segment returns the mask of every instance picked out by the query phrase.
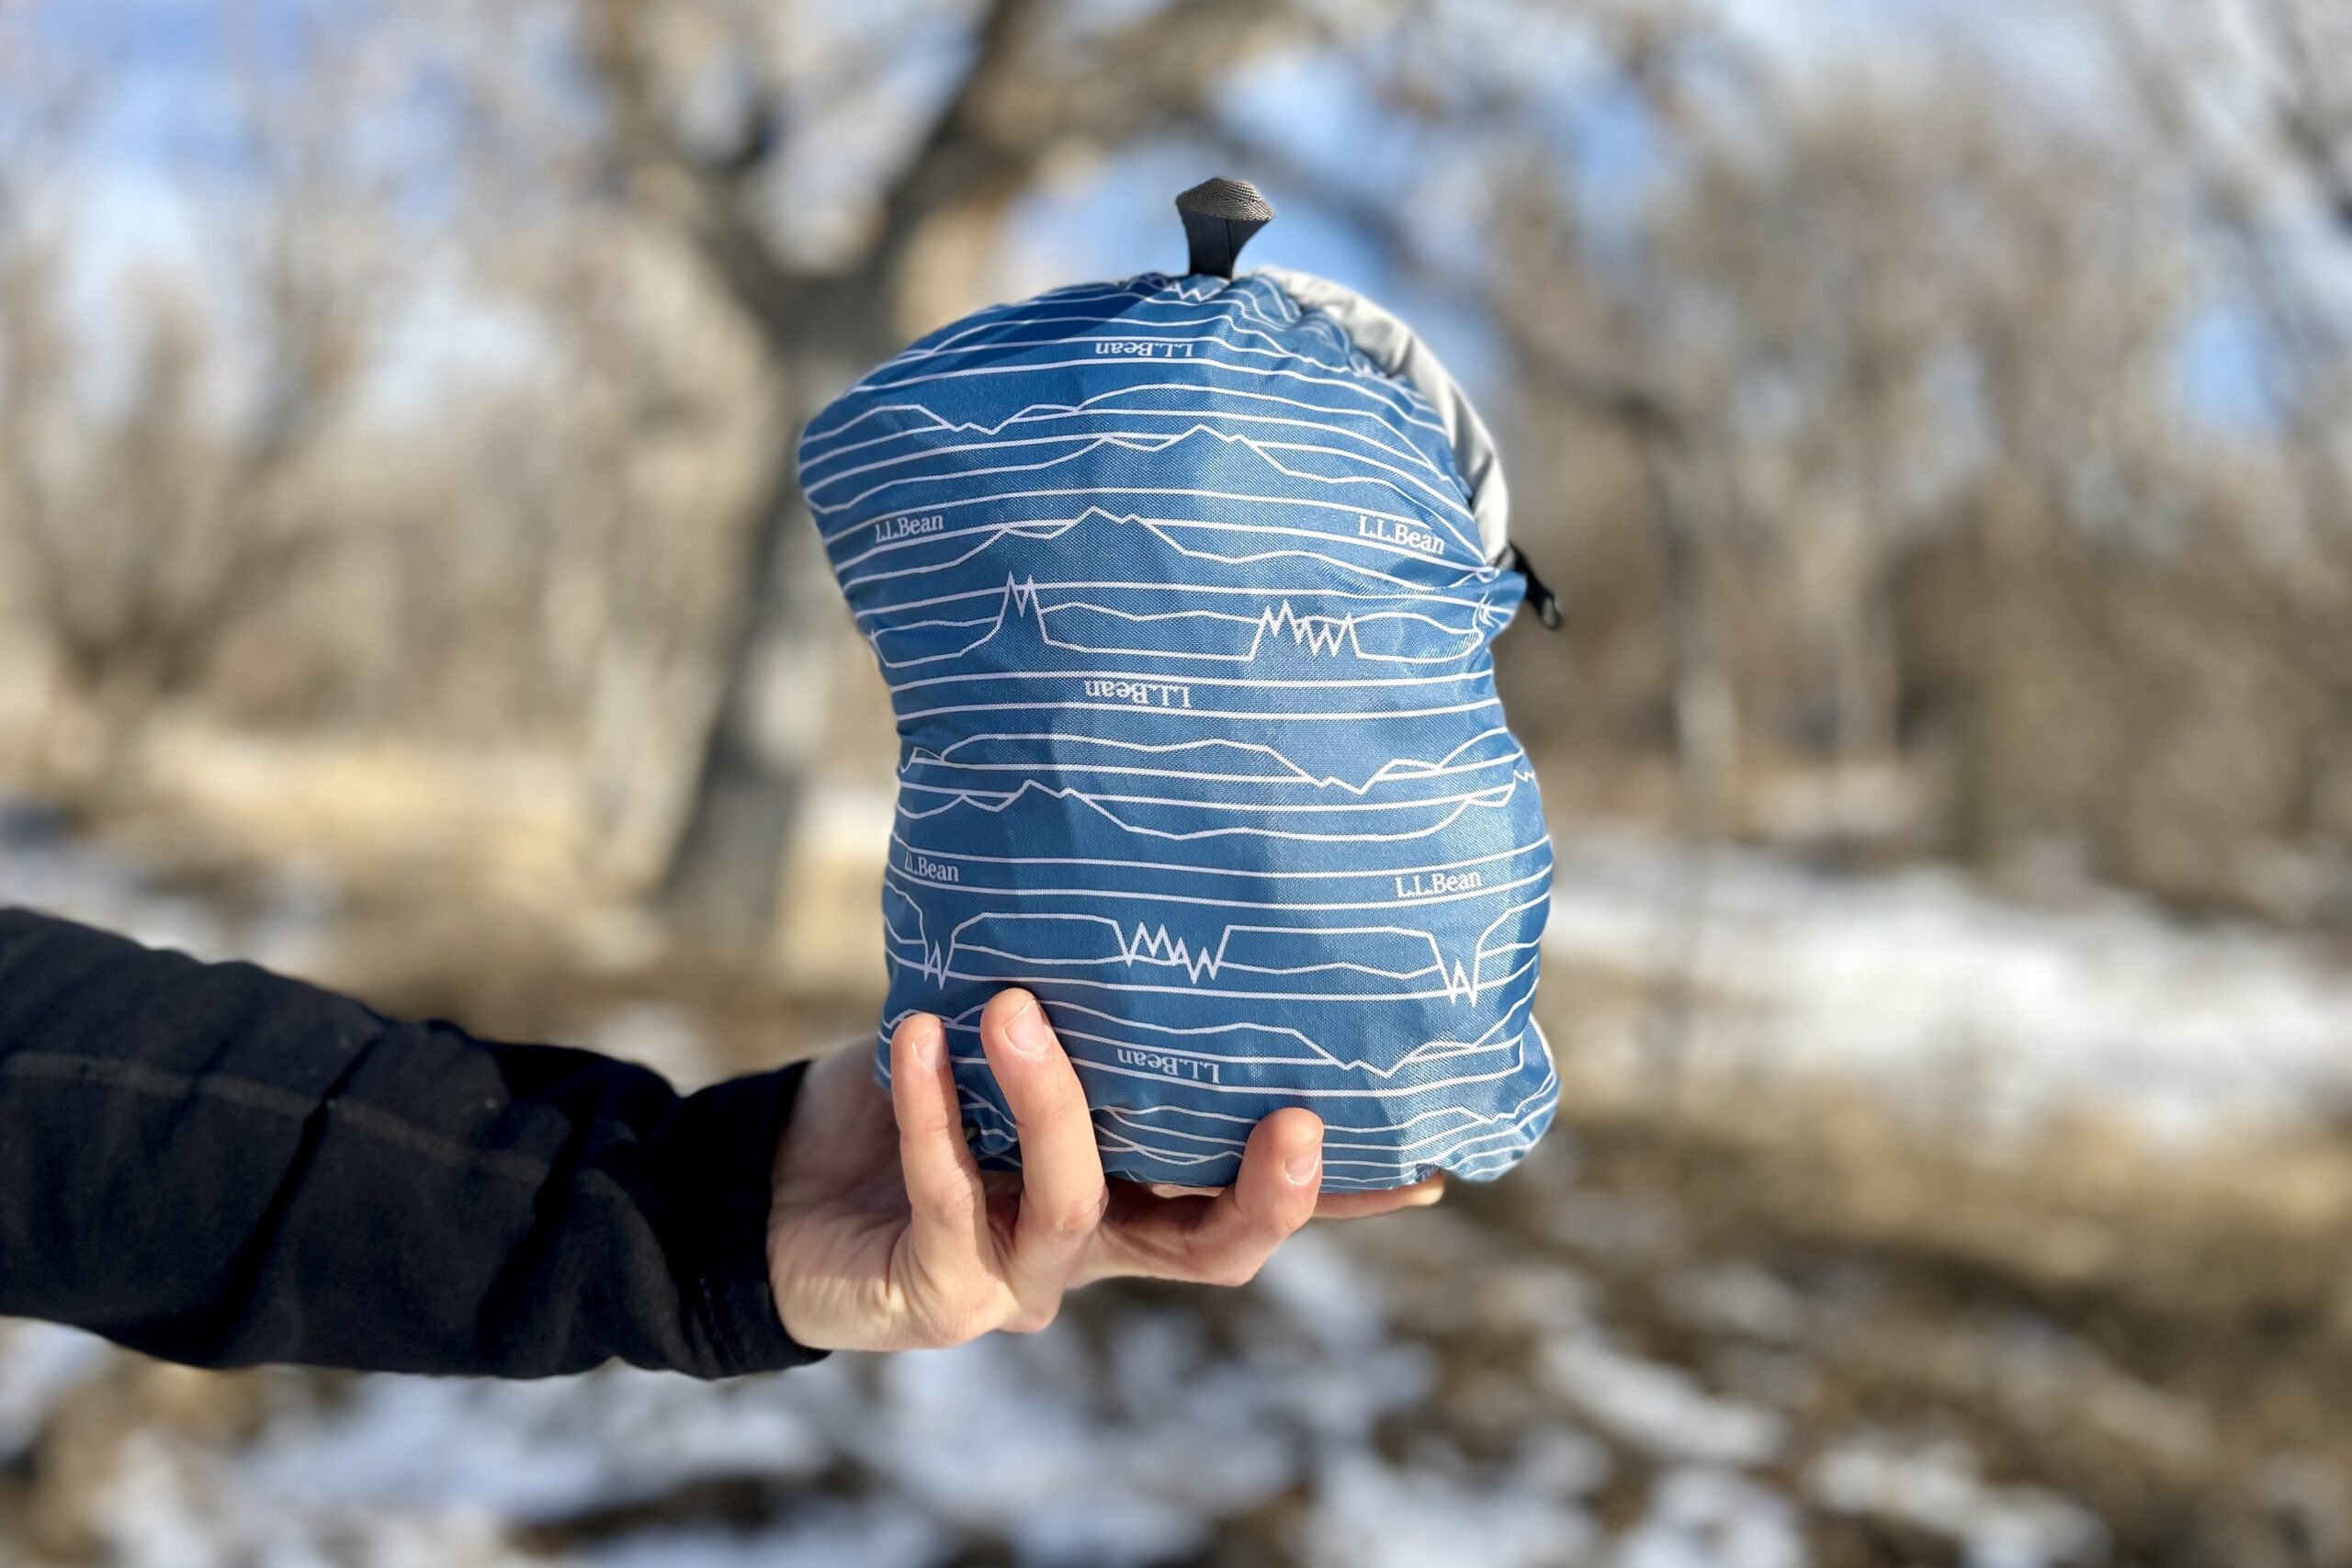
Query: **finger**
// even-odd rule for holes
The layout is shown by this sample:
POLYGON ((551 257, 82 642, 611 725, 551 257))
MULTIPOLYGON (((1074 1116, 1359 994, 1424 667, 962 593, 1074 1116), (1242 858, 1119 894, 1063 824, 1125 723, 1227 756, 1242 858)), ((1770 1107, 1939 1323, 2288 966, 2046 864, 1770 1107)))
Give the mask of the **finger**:
POLYGON ((891 1041, 891 1095, 899 1129, 900 1162, 910 1212, 909 1240, 915 1278, 905 1282, 924 1294, 926 1306, 958 1316, 969 1310, 990 1280, 994 1246, 980 1173, 963 1131, 961 1111, 942 1022, 930 1014, 911 1014, 899 1023, 891 1041))
MULTIPOLYGON (((1317 1200, 1313 1217, 1318 1220, 1370 1217, 1403 1209, 1432 1206, 1444 1197, 1447 1178, 1440 1172, 1413 1184, 1392 1189, 1356 1190, 1325 1190, 1317 1200)), ((1171 1183, 1148 1183, 1143 1189, 1155 1198, 1166 1199, 1217 1196, 1224 1189, 1171 1183)))
POLYGON ((1088 1275, 1134 1274, 1232 1286, 1250 1280, 1280 1244, 1307 1222, 1315 1211, 1321 1176, 1322 1123, 1304 1109, 1288 1108, 1268 1116, 1252 1130, 1235 1184, 1216 1196, 1154 1199, 1138 1191, 1125 1207, 1088 1275))
POLYGON ((1252 1278, 1272 1251, 1312 1217, 1319 1194, 1324 1129, 1318 1117, 1300 1108, 1287 1108, 1264 1118, 1251 1133, 1235 1184, 1213 1201, 1201 1219, 1198 1244, 1209 1280, 1239 1283, 1252 1278))
POLYGON ((1412 1208, 1424 1208, 1441 1201, 1446 1191, 1446 1179, 1442 1173, 1405 1187, 1376 1190, 1354 1191, 1327 1191, 1320 1196, 1315 1209, 1315 1218, 1341 1220, 1370 1217, 1412 1208))
POLYGON ((1008 989, 991 998, 979 1024, 983 1049, 1014 1117, 1021 1149, 1022 1195, 1008 1269, 1015 1294, 1035 1317, 1049 1317, 1106 1206, 1107 1189, 1083 1087, 1036 999, 1024 990, 1008 989))
POLYGON ((1214 1198, 1225 1190, 1221 1187, 1164 1182, 1141 1183, 1146 1191, 1155 1198, 1186 1198, 1194 1197, 1214 1198))

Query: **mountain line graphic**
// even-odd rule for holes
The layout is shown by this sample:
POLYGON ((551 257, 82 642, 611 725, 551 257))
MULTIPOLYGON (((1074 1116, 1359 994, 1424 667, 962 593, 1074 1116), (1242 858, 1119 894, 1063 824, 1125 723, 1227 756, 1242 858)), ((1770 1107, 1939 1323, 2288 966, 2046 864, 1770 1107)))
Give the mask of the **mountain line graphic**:
MULTIPOLYGON (((1395 425, 1417 426, 1442 437, 1444 424, 1424 409, 1415 409, 1392 388, 1374 378, 1353 378, 1345 368, 1317 363, 1317 374, 1285 366, 1265 366, 1209 356, 1181 361, 1185 373, 1223 397, 1237 389, 1215 377, 1244 378, 1315 389, 1349 399, 1395 425)), ((882 378, 889 365, 852 387, 842 402, 852 401, 852 394, 902 390, 921 385, 939 389, 942 395, 972 394, 976 389, 985 399, 993 382, 1018 378, 1051 381, 1058 378, 1044 373, 1079 369, 1111 376, 1168 369, 1170 360, 1077 358, 986 363, 882 378)), ((1272 352, 1227 344, 1217 344, 1243 356, 1271 356, 1272 352)), ((833 426, 821 417, 808 427, 820 440, 833 426)))
MULTIPOLYGON (((1032 780, 995 799, 960 789, 935 806, 911 807, 902 795, 897 810, 901 822, 921 822, 962 809, 1001 814, 1026 801, 1057 801, 1080 804, 1129 835, 1180 842, 1226 838, 1255 838, 1306 843, 1379 843, 1427 838, 1447 830, 1474 810, 1501 810, 1509 807, 1523 784, 1532 784, 1532 775, 1522 769, 1503 784, 1453 795, 1371 807, 1399 814, 1433 809, 1442 814, 1403 831, 1317 831, 1277 828, 1261 822, 1243 822, 1186 829, 1155 828, 1133 819, 1139 806, 1197 813, 1241 807, 1224 803, 1182 799, 1134 798, 1113 801, 1077 788, 1049 785, 1032 780)), ((1267 806, 1257 808, 1269 814, 1292 808, 1267 806)), ((1348 807, 1324 807, 1325 811, 1348 811, 1348 807)), ((1056 837, 1067 838, 1067 828, 1056 837)))
MULTIPOLYGON (((1306 485, 1338 491, 1363 490, 1414 503, 1413 516, 1374 511, 1396 523, 1435 531, 1450 538, 1469 561, 1485 562, 1475 522, 1461 502, 1419 477, 1354 454, 1309 443, 1271 442, 1196 423, 1178 434, 1115 433, 1091 437, 1041 438, 1056 446, 1080 441, 1075 449, 1033 462, 1012 462, 982 467, 952 464, 941 472, 883 479, 847 495, 833 497, 831 491, 880 465, 853 469, 809 485, 806 499, 820 525, 846 512, 870 516, 876 508, 866 505, 886 491, 929 484, 948 486, 952 493, 967 500, 975 497, 974 480, 1005 475, 1035 475, 1102 454, 1132 455, 1154 460, 1140 467, 1147 477, 1173 472, 1218 472, 1224 467, 1216 456, 1186 455, 1180 450, 1189 443, 1203 441, 1251 453, 1273 475, 1306 485), (1351 468, 1379 468, 1387 479, 1359 471, 1320 472, 1274 456, 1278 453, 1338 459, 1351 468)), ((1276 485, 1274 493, 1242 493, 1237 498, 1268 502, 1300 502, 1312 498, 1281 493, 1286 487, 1276 485)), ((1098 492, 1131 490, 1114 474, 1092 473, 1090 488, 1098 492)), ((883 504, 896 510, 923 511, 929 504, 919 496, 903 496, 883 504)), ((926 449, 899 461, 956 455, 947 449, 926 449)), ((1027 442, 1003 442, 996 446, 1026 446, 1027 442)))
MULTIPOLYGON (((885 612, 872 601, 876 586, 912 578, 927 587, 997 548, 1017 553, 1008 575, 1027 575, 1035 569, 1033 546, 1053 545, 1057 561, 1118 562, 1133 578, 1117 585, 1136 590, 1151 587, 1154 557, 1170 563, 1170 576, 1193 586, 1224 586, 1260 594, 1308 592, 1349 585, 1387 591, 1379 597, 1473 607, 1487 604, 1499 575, 1488 567, 1464 568, 1360 532, 1283 525, 1261 510, 1249 521, 1147 515, 1089 504, 1071 517, 993 518, 876 544, 834 559, 835 569, 862 619, 885 612), (1295 564, 1327 579, 1269 583, 1265 568, 1295 564), (1384 565, 1409 561, 1435 576, 1402 577, 1384 565), (906 565, 867 568, 867 562, 896 557, 907 559, 906 565), (1340 552, 1362 552, 1383 565, 1340 552), (1178 537, 1177 530, 1194 536, 1194 543, 1178 537), (944 545, 950 553, 930 554, 944 545)), ((1345 517, 1380 519, 1384 515, 1343 507, 1345 517)), ((1049 499, 1080 492, 1034 492, 1049 499)))
MULTIPOLYGON (((1238 868, 1218 853, 1181 860, 1184 848, 1114 844, 1128 853, 1079 853, 1094 846, 1066 840, 1048 845, 1027 843, 1029 853, 991 853, 963 840, 910 838, 901 822, 889 835, 894 854, 884 875, 920 886, 948 886, 987 891, 990 878, 1011 881, 1017 892, 1037 878, 1085 880, 1084 891, 1137 889, 1136 897, 1227 908, 1336 908, 1396 901, 1350 897, 1366 888, 1393 892, 1401 877, 1412 887, 1452 886, 1468 875, 1498 891, 1519 885, 1531 862, 1538 881, 1549 879, 1552 864, 1549 838, 1521 823, 1504 822, 1509 831, 1451 846, 1400 841, 1385 853, 1351 851, 1344 863, 1333 865, 1318 855, 1269 857, 1238 868)), ((1019 848, 1024 841, 1007 834, 994 848, 1019 848)))
POLYGON ((1311 657, 1351 658, 1368 662, 1414 664, 1455 662, 1482 649, 1493 613, 1483 604, 1470 614, 1471 626, 1458 627, 1420 611, 1401 609, 1332 614, 1300 613, 1286 596, 1251 615, 1208 609, 1130 612, 1078 595, 1049 604, 1043 592, 1061 585, 1008 573, 994 615, 963 619, 939 618, 869 626, 878 661, 886 671, 899 671, 961 659, 1017 630, 1025 630, 1045 648, 1071 652, 1251 663, 1267 651, 1296 650, 1311 657), (1069 621, 1095 617, 1132 628, 1169 628, 1195 645, 1206 636, 1223 636, 1228 644, 1246 635, 1246 647, 1149 646, 1148 637, 1090 640, 1052 629, 1056 615, 1069 621), (970 634, 952 648, 893 658, 891 650, 902 642, 927 643, 922 634, 970 634), (1435 634, 1436 650, 1419 652, 1364 645, 1367 631, 1391 644, 1411 644, 1418 627, 1435 634))
MULTIPOLYGON (((1490 725, 1431 761, 1409 757, 1383 759, 1359 783, 1343 774, 1310 770, 1275 744, 1216 737, 1173 742, 1145 742, 1051 730, 989 731, 966 736, 938 750, 911 746, 899 770, 902 779, 912 770, 931 768, 957 773, 1020 773, 1041 784, 1040 774, 1088 773, 1193 780, 1205 783, 1262 784, 1339 790, 1360 796, 1383 784, 1461 775, 1521 764, 1523 755, 1507 728, 1490 725), (1256 765, 1247 772, 1136 765, 1136 758, 1165 761, 1214 758, 1229 770, 1256 765), (1117 757, 1119 761, 1091 761, 1097 752, 1117 757), (1490 754, 1472 759, 1468 754, 1483 749, 1490 754)), ((1367 754, 1360 745, 1351 753, 1360 760, 1367 754)))
POLYGON ((802 472, 809 475, 853 454, 935 435, 999 435, 1014 427, 1091 419, 1159 418, 1278 425, 1313 431, 1364 445, 1435 476, 1442 472, 1426 455, 1382 438, 1388 427, 1371 411, 1331 408, 1264 391, 1220 393, 1222 403, 1245 400, 1320 416, 1311 419, 1290 413, 1241 412, 1230 407, 1212 409, 1193 404, 1161 409, 1135 400, 1144 394, 1174 393, 1199 400, 1202 389, 1187 382, 1135 382, 1074 403, 1034 402, 999 422, 951 421, 919 402, 880 404, 802 447, 802 472), (858 423, 892 415, 913 416, 923 423, 898 426, 854 442, 837 439, 858 423), (1353 421, 1353 424, 1332 423, 1336 420, 1353 421))
POLYGON ((1057 314, 1036 310, 972 320, 899 354, 885 367, 910 366, 948 355, 1066 346, 1102 336, 1105 329, 1128 341, 1218 344, 1244 353, 1277 355, 1344 375, 1350 367, 1303 353, 1296 345, 1284 345, 1271 331, 1235 325, 1236 320, 1257 320, 1278 331, 1283 324, 1253 310, 1236 311, 1213 306, 1205 310, 1193 310, 1173 321, 1148 321, 1137 312, 1150 309, 1175 310, 1199 306, 1195 300, 1140 300, 1114 313, 1100 311, 1057 314), (1032 328, 1075 325, 1097 328, 1098 332, 1040 337, 1018 337, 1010 333, 1032 328), (1185 333, 1172 330, 1189 326, 1207 327, 1208 332, 1185 333), (1267 345, 1254 348, 1240 341, 1254 338, 1267 345))
MULTIPOLYGON (((1386 1104, 1396 1097, 1389 1086, 1405 1071, 1442 1073, 1451 1083, 1488 1081, 1517 1071, 1534 1026, 1522 1007, 1510 1009, 1471 1038, 1435 1037, 1416 1044, 1392 1061, 1380 1061, 1327 1045, 1301 1028, 1241 1021, 1188 1027, 1162 1024, 1067 998, 1056 1004, 1057 1030, 1082 1070, 1113 1070, 1101 1060, 1101 1050, 1174 1054, 1193 1061, 1231 1068, 1270 1067, 1306 1069, 1293 1081, 1313 1082, 1339 1098, 1386 1104), (1360 1075, 1356 1089, 1340 1089, 1337 1074, 1360 1075)), ((1423 1100, 1400 1118, 1384 1124, 1387 1131, 1405 1131, 1432 1122, 1452 1126, 1486 1126, 1510 1119, 1514 1106, 1482 1114, 1461 1105, 1430 1106, 1423 1100)), ((1138 1121, 1165 1119, 1230 1122, 1245 1134, 1254 1119, 1198 1105, 1161 1105, 1122 1112, 1138 1121)), ((959 1040, 969 1039, 971 1055, 978 1056, 979 1005, 942 1017, 954 1053, 959 1040)), ((908 1014, 886 1012, 878 1030, 884 1040, 908 1014)), ((1248 1085, 1217 1082, 1204 1089, 1254 1093, 1248 1085)), ((1443 1088, 1416 1076, 1412 1089, 1443 1088)))
MULTIPOLYGON (((1140 967, 1170 982, 1181 977, 1193 987, 1238 976, 1302 983, 1314 976, 1355 976, 1406 985, 1430 981, 1445 999, 1476 1005, 1491 977, 1484 973, 1489 960, 1511 961, 1526 944, 1516 942, 1489 947, 1489 940, 1531 905, 1516 903, 1497 916, 1469 946, 1468 959, 1448 957, 1437 934, 1423 928, 1394 924, 1313 927, 1229 923, 1213 943, 1195 945, 1163 924, 1127 927, 1109 916, 1016 910, 983 911, 960 920, 942 942, 926 937, 922 908, 902 893, 884 904, 890 942, 912 952, 893 956, 935 984, 956 975, 957 955, 969 953, 1042 970, 1092 968, 1130 974, 1140 967), (1314 962, 1283 962, 1285 948, 1363 956, 1316 957, 1314 962), (914 930, 901 929, 910 913, 914 930), (1020 949, 998 944, 1021 941, 1020 949)), ((1363 993, 1352 990, 1329 994, 1363 1000, 1363 993)))

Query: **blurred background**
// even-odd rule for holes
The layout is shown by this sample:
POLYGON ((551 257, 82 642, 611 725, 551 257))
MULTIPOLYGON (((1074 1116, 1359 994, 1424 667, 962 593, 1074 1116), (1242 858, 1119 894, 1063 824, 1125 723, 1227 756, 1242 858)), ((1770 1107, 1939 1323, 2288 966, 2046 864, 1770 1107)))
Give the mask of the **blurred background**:
POLYGON ((895 761, 886 697, 814 549, 787 460, 797 423, 901 343, 979 304, 1182 261, 1172 195, 1212 172, 1254 178, 1282 211, 1248 257, 1340 277, 1411 319, 1470 385, 1502 439, 1521 542, 1564 597, 1565 630, 1517 626, 1498 652, 1512 720, 1541 769, 1560 863, 1541 1007, 1567 1086, 1559 1129, 1521 1171, 1427 1213, 1304 1236, 1246 1292, 1100 1288, 1048 1334, 712 1387, 621 1370, 537 1386, 160 1368, 66 1330, 0 1323, 0 1562, 51 1564, 2352 1564, 2352 8, 2332 0, 24 0, 0 6, 0 896, 215 955, 249 955, 406 1011, 636 1055, 692 1084, 861 1034, 883 990, 877 890, 895 761))

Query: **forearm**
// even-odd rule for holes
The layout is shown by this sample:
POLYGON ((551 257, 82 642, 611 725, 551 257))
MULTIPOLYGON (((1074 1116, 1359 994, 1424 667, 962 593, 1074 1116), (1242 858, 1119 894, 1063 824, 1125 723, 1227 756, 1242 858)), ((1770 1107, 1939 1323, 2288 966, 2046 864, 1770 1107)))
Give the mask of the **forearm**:
POLYGON ((807 1360, 782 1332, 765 1275, 769 1161, 800 1076, 790 1069, 681 1098, 654 1073, 582 1051, 488 1043, 445 1023, 392 1023, 352 1001, 244 964, 208 964, 20 911, 0 910, 0 1313, 74 1323, 158 1356, 209 1366, 282 1360, 383 1370, 532 1376, 576 1371, 613 1359, 712 1377, 807 1360))

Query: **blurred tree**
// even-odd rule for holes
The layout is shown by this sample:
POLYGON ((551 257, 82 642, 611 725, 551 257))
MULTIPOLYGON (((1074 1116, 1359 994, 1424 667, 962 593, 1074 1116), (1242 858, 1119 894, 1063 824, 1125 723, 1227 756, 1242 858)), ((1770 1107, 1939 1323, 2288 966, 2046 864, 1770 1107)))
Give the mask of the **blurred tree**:
POLYGON ((2296 509, 2293 571, 2249 574, 2239 589, 2267 637, 2289 648, 2309 700, 2282 704, 2277 719, 2299 754, 2290 837, 2352 837, 2352 617, 2343 612, 2352 593, 2352 324, 2342 307, 2352 249, 2352 11, 2330 0, 2233 0, 2213 6, 2178 0, 2153 10, 2109 0, 2098 11, 2151 141, 2181 174, 2202 223, 2216 234, 2229 276, 2223 298, 2260 328, 2265 413, 2276 422, 2296 509), (2213 70, 2214 61, 2235 61, 2238 70, 2213 70))
POLYGON ((43 626, 65 683, 93 706, 102 733, 77 759, 54 759, 87 775, 69 784, 129 794, 139 788, 138 721, 155 702, 194 689, 255 608, 282 594, 322 540, 318 515, 282 502, 283 482, 333 421, 363 367, 365 324, 379 307, 387 249, 377 228, 379 190, 327 127, 354 105, 356 59, 341 39, 305 39, 302 68, 289 73, 238 52, 222 99, 231 118, 216 129, 244 167, 243 199, 216 203, 203 214, 232 299, 199 303, 191 279, 151 276, 107 315, 118 340, 101 346, 76 335, 62 221, 40 221, 36 186, 51 178, 89 100, 88 84, 70 73, 34 76, 50 99, 47 110, 14 116, 0 174, 0 478, 10 533, 28 574, 26 606, 43 626), (89 365, 111 349, 129 349, 119 391, 93 390, 89 365))
POLYGON ((74 694, 125 735, 163 698, 210 723, 334 726, 405 746, 480 746, 586 788, 535 804, 541 827, 589 842, 597 883, 659 887, 681 931, 743 945, 767 926, 847 637, 789 459, 798 424, 841 384, 996 286, 1023 204, 1104 210, 1075 170, 1224 166, 1262 180, 1289 215, 1271 243, 1326 254, 1446 340, 1505 439, 1519 537, 1567 598, 1564 638, 1511 633, 1502 679, 1555 801, 1679 818, 1693 832, 1853 830, 1998 865, 2058 842, 2106 874, 2187 899, 2237 897, 2249 863, 2352 863, 2352 331, 2346 327, 2346 15, 2325 0, 2110 6, 2124 73, 2088 104, 2012 80, 1987 42, 1901 68, 1782 59, 1700 0, 1127 0, 582 1, 326 11, 253 1, 129 67, 104 26, 14 27, 64 5, 0 10, 0 593, 74 694), (202 255, 108 254, 105 192, 164 186, 202 255), (2200 344, 2236 344, 2235 404, 2216 409, 2200 344), (1855 784, 1865 811, 1781 810, 1855 784), (156 80, 187 68, 167 116, 156 80))
MULTIPOLYGON (((800 501, 791 446, 798 427, 841 386, 917 333, 974 302, 968 291, 1005 215, 1057 154, 1111 148, 1144 133, 1204 117, 1225 74, 1240 61, 1309 25, 1303 11, 1264 0, 1180 0, 1111 15, 1036 0, 989 0, 971 21, 960 65, 903 159, 881 175, 860 235, 815 260, 782 229, 763 175, 789 153, 796 130, 874 83, 876 62, 810 53, 782 61, 734 14, 727 57, 739 71, 731 128, 698 139, 688 128, 695 80, 666 56, 664 28, 677 14, 642 0, 582 0, 584 50, 609 109, 613 150, 639 198, 700 255, 764 349, 777 413, 776 459, 752 502, 722 682, 688 810, 661 890, 665 908, 697 937, 740 946, 765 933, 808 770, 824 741, 838 622, 831 578, 800 501)), ((899 51, 908 40, 896 28, 867 46, 899 51)))

